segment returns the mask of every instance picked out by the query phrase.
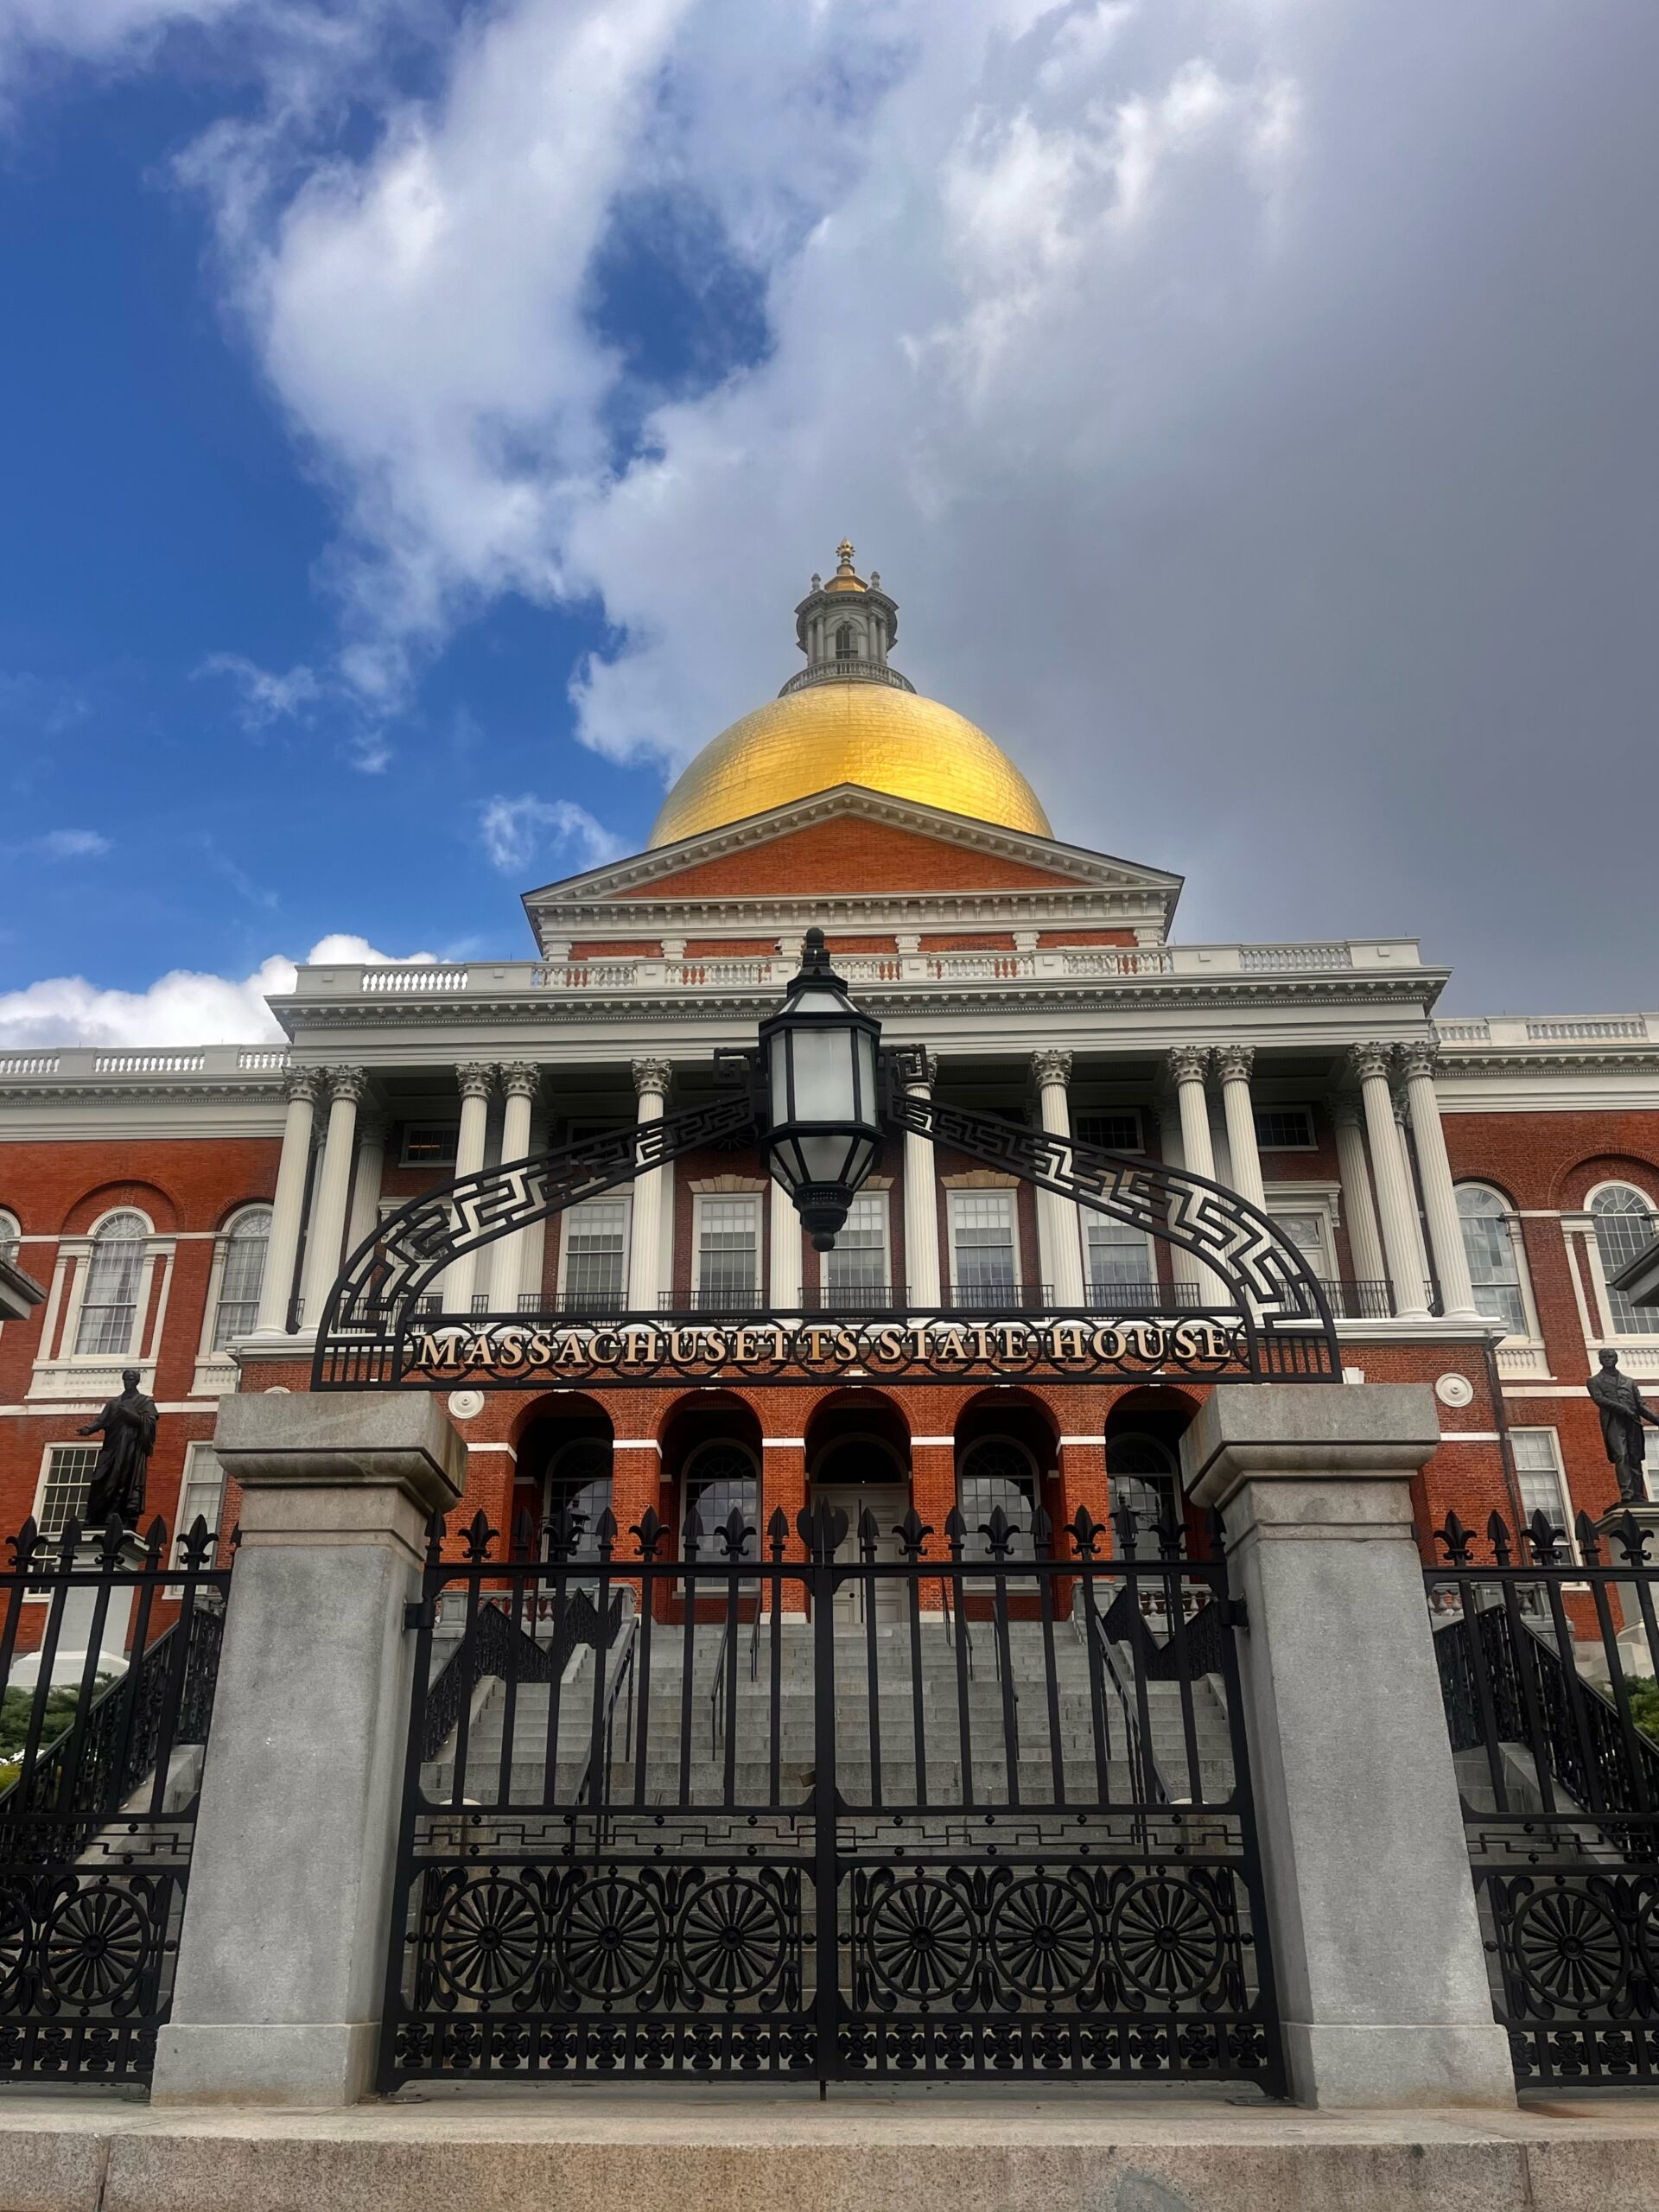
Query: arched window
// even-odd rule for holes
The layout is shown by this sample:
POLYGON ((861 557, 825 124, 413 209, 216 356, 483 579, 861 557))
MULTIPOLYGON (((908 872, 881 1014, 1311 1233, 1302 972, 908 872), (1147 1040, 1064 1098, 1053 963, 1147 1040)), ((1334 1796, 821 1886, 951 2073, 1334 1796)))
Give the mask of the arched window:
POLYGON ((96 1229, 74 1346, 77 1355, 127 1354, 132 1350, 137 1319, 137 1306, 149 1224, 137 1211, 124 1211, 109 1215, 96 1229))
POLYGON ((759 1486, 755 1462, 745 1446, 734 1441, 717 1439, 697 1446, 687 1464, 683 1480, 687 1510, 696 1509, 702 1533, 700 1541, 702 1554, 723 1559, 728 1555, 717 1535, 735 1508, 751 1530, 740 1557, 757 1557, 757 1534, 759 1527, 759 1486))
MULTIPOLYGON (((1590 1207, 1604 1278, 1610 1279, 1659 1235, 1659 1223, 1650 1202, 1642 1192, 1626 1184, 1609 1184, 1592 1193, 1590 1207)), ((1617 1336, 1659 1336, 1659 1308, 1635 1308, 1626 1296, 1609 1287, 1605 1294, 1611 1332, 1617 1336)))
POLYGON ((1532 1333, 1522 1277, 1522 1248, 1518 1228, 1507 1199, 1498 1192, 1482 1184, 1459 1184, 1456 1192, 1463 1242, 1478 1312, 1503 1319, 1508 1335, 1524 1338, 1532 1333))
POLYGON ((1031 1521, 1038 1499, 1038 1470, 1030 1452, 1015 1440, 1001 1435, 978 1438, 960 1454, 957 1471, 958 1504, 966 1529, 964 1557, 984 1560, 992 1556, 988 1540, 982 1532, 999 1506, 1017 1533, 1009 1557, 1032 1557, 1031 1521))
POLYGON ((21 1225, 16 1217, 5 1209, 0 1209, 0 1260, 14 1265, 17 1264, 21 1238, 21 1225))
POLYGON ((256 1327, 269 1243, 271 1214, 269 1206, 251 1206, 242 1211, 232 1223, 225 1240, 223 1261, 212 1342, 214 1350, 224 1349, 236 1338, 250 1334, 256 1327))
POLYGON ((575 1547, 570 1556, 578 1560, 594 1561, 598 1556, 597 1525, 612 1502, 613 1448, 606 1438, 592 1436, 574 1440, 555 1454, 550 1467, 547 1499, 548 1514, 568 1513, 577 1529, 575 1547))
POLYGON ((854 626, 849 622, 842 622, 837 626, 835 638, 836 655, 838 659, 849 659, 856 658, 855 634, 854 626))
POLYGON ((1138 1431, 1109 1437, 1106 1446, 1114 1548, 1126 1556, 1151 1559, 1160 1556, 1159 1530, 1168 1522, 1179 1526, 1175 1459, 1172 1449, 1157 1437, 1138 1431), (1130 1543, 1125 1548, 1116 1517, 1125 1510, 1134 1516, 1135 1527, 1130 1543))

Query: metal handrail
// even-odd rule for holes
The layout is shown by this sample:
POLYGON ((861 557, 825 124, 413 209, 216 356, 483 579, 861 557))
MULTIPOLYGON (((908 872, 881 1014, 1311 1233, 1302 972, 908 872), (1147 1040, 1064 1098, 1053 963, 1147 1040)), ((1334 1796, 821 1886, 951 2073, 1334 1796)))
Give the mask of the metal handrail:
MULTIPOLYGON (((607 1778, 612 1760, 614 1708, 625 1681, 632 1685, 639 1625, 638 1613, 627 1611, 617 1632, 615 1665, 605 1693, 601 1710, 604 1755, 602 1772, 607 1778)), ((595 1735, 592 1734, 576 1778, 571 1802, 579 1806, 592 1789, 595 1735)), ((629 1736, 624 1756, 631 1756, 633 1705, 631 1691, 629 1704, 629 1736)), ((601 1840, 596 1826, 595 1847, 601 1840)), ((597 1808, 603 1812, 603 1799, 597 1808)))
MULTIPOLYGON (((950 1580, 943 1578, 941 1584, 943 1614, 947 1647, 954 1649, 953 1618, 950 1580)), ((975 1675, 975 1663, 971 1633, 964 1605, 959 1618, 962 1640, 966 1656, 967 1673, 971 1680, 975 1675)))
MULTIPOLYGON (((1125 1681, 1107 1625, 1107 1615, 1090 1614, 1102 1657, 1104 1673, 1119 1702, 1130 1769, 1132 1795, 1137 1808, 1150 1804, 1166 1805, 1173 1802, 1151 1745, 1143 1741, 1129 1682, 1125 1681)), ((1144 1844, 1147 1832, 1145 1813, 1138 1810, 1132 1818, 1136 1839, 1144 1844)))

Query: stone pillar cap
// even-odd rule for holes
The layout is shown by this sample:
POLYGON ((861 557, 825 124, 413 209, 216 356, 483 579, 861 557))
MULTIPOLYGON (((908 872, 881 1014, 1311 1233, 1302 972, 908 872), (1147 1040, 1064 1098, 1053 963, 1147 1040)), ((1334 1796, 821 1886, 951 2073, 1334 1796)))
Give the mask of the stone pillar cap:
POLYGON ((213 1448, 226 1470, 244 1489, 396 1484, 426 1513, 451 1511, 464 1489, 467 1446, 435 1397, 423 1392, 402 1391, 302 1394, 272 1392, 226 1397, 220 1402, 213 1448))
POLYGON ((1217 1386, 1201 1407, 1181 1441, 1182 1475, 1187 1493, 1200 1508, 1220 1508, 1245 1481, 1281 1478, 1301 1481, 1324 1475, 1338 1480, 1395 1479, 1419 1471, 1439 1445, 1441 1437, 1432 1388, 1418 1384, 1348 1385, 1261 1383, 1217 1386))

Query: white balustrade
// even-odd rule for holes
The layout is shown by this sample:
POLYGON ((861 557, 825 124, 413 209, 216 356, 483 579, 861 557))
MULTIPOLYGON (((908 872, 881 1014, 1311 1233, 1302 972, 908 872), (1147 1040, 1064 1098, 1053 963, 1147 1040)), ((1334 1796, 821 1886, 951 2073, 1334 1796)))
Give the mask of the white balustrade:
POLYGON ((366 993, 461 993, 469 988, 469 970, 465 966, 444 966, 435 963, 417 963, 408 966, 365 967, 361 971, 361 988, 366 993))
POLYGON ((206 1054, 200 1051, 143 1052, 100 1052, 94 1056, 92 1072, 97 1075, 130 1074, 168 1074, 202 1072, 206 1066, 206 1054))
POLYGON ((1353 963, 1351 949, 1346 943, 1242 947, 1239 964, 1244 972, 1312 971, 1351 969, 1353 963))

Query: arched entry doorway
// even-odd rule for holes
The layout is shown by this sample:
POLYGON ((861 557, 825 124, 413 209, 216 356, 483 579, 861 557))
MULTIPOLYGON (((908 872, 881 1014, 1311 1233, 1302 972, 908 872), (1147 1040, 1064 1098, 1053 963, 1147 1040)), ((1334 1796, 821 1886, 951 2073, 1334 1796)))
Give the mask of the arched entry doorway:
POLYGON ((1138 1558, 1154 1559, 1160 1555, 1160 1529, 1184 1525, 1185 1506, 1179 1476, 1179 1442, 1197 1408, 1183 1395, 1135 1390, 1116 1402, 1105 1424, 1104 1443, 1114 1549, 1138 1558), (1121 1516, 1133 1516, 1127 1543, 1121 1516))
POLYGON ((712 1559, 728 1556, 719 1536, 735 1510, 750 1532, 739 1556, 758 1557, 762 1533, 761 1439, 759 1421, 748 1405, 728 1392, 718 1390, 680 1402, 670 1411, 661 1433, 666 1517, 682 1541, 688 1516, 695 1510, 700 1531, 699 1548, 712 1559))
MULTIPOLYGON (((805 1428, 805 1459, 810 1503, 825 1505, 846 1514, 850 1555, 864 1558, 858 1535, 867 1511, 877 1528, 874 1560, 896 1561, 903 1556, 897 1530, 910 1504, 910 1430, 898 1407, 879 1392, 837 1392, 816 1408, 805 1428)), ((899 1618, 902 1592, 896 1580, 869 1585, 860 1580, 842 1586, 836 1602, 838 1624, 849 1624, 864 1618, 863 1598, 873 1591, 876 1618, 899 1618)))
POLYGON ((999 1508, 1013 1532, 1011 1559, 1033 1557, 1033 1516, 1039 1504, 1052 1516, 1057 1462, 1056 1433, 1048 1415, 1026 1395, 997 1389, 972 1399, 957 1419, 955 1440, 957 1503, 965 1526, 963 1556, 969 1559, 988 1559, 992 1555, 986 1531, 999 1508))
POLYGON ((545 1550, 550 1540, 577 1564, 597 1564, 599 1522, 612 1502, 613 1431, 610 1420, 597 1402, 577 1394, 561 1394, 531 1406, 518 1432, 514 1488, 515 1548, 523 1548, 526 1522, 533 1532, 535 1547, 545 1550))

